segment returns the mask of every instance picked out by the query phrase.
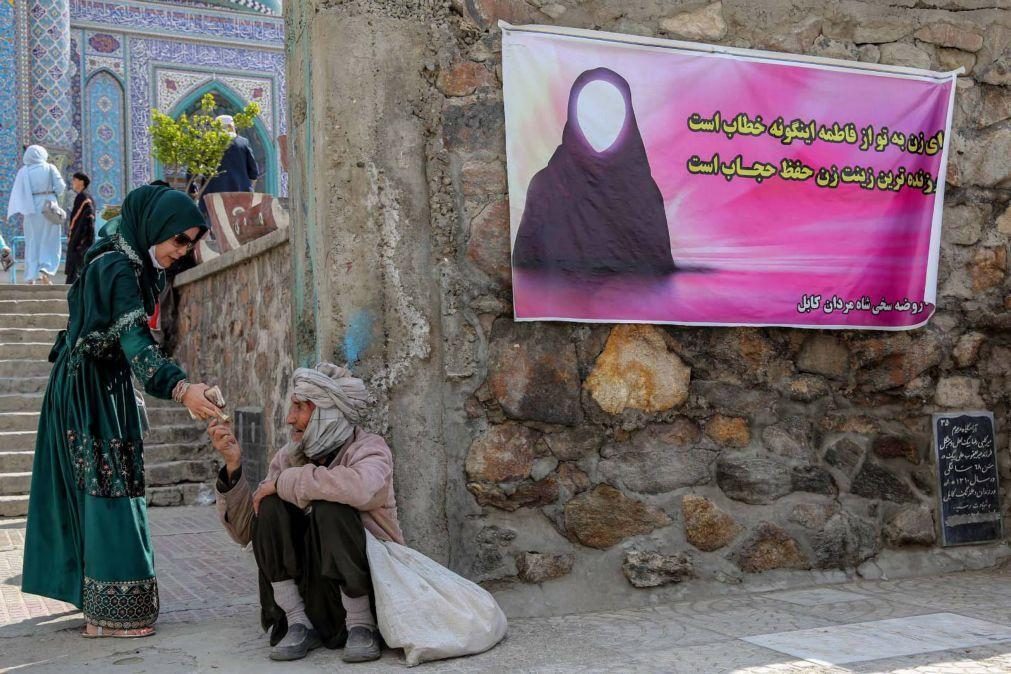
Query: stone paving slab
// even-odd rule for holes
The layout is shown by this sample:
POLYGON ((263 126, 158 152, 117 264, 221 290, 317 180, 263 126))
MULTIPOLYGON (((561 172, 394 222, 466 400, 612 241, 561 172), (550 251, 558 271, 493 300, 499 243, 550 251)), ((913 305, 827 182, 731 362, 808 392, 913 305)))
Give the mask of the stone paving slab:
MULTIPOLYGON (((512 619, 507 639, 490 652, 472 657, 422 665, 420 672, 530 672, 567 674, 576 672, 771 673, 818 672, 824 674, 895 672, 954 674, 1011 673, 1011 641, 995 641, 1011 629, 1011 573, 1003 569, 890 581, 858 581, 837 585, 718 597, 635 609, 544 618, 512 619), (855 663, 849 649, 859 653, 864 644, 841 641, 844 654, 832 662, 816 662, 767 646, 795 641, 796 632, 826 630, 835 636, 884 626, 915 642, 917 624, 974 619, 994 624, 986 644, 947 642, 947 649, 855 663)), ((0 520, 0 672, 238 672, 387 672, 404 670, 401 652, 387 651, 378 663, 349 666, 340 662, 339 651, 318 650, 299 663, 273 663, 267 659, 269 647, 258 623, 255 565, 252 554, 233 543, 218 525, 213 507, 186 507, 149 510, 163 607, 156 636, 140 640, 83 640, 77 633, 84 622, 75 607, 19 592, 25 519, 0 520)))

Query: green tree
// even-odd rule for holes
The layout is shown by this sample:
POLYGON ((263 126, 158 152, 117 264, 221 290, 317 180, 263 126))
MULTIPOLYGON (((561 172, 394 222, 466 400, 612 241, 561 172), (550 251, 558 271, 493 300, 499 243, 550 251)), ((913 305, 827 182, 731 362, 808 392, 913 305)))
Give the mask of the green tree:
MULTIPOLYGON (((199 111, 191 115, 182 114, 177 120, 152 108, 152 124, 149 128, 152 141, 152 154, 165 168, 167 177, 187 180, 186 190, 189 194, 199 180, 201 185, 194 195, 195 200, 199 201, 210 179, 218 175, 218 167, 232 138, 220 122, 215 119, 214 113, 216 104, 212 93, 207 93, 202 97, 199 111)), ((236 130, 252 127, 260 111, 259 105, 253 101, 241 112, 234 115, 236 130)))

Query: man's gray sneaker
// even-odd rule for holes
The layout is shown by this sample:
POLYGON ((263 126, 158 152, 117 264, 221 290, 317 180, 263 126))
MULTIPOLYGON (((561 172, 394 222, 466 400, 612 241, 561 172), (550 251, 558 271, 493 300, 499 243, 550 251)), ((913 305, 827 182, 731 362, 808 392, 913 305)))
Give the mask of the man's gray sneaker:
POLYGON ((352 626, 349 631, 347 642, 343 650, 342 660, 347 663, 364 662, 376 660, 381 657, 380 637, 377 629, 363 626, 352 626))
POLYGON ((309 651, 321 646, 321 640, 316 630, 299 623, 295 623, 288 628, 287 632, 280 642, 272 648, 269 656, 271 660, 284 661, 298 660, 305 657, 309 651))

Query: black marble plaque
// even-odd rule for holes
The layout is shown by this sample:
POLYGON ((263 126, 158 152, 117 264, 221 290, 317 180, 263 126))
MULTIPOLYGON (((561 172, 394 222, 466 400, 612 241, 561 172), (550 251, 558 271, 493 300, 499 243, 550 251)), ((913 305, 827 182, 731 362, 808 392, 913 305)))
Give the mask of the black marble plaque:
POLYGON ((1002 539, 1002 523, 996 451, 996 434, 992 412, 957 412, 933 415, 934 445, 939 484, 940 524, 943 545, 947 546, 987 542, 1002 539))
POLYGON ((263 422, 263 413, 261 409, 248 407, 235 409, 235 431, 236 437, 242 450, 242 473, 251 488, 255 490, 261 481, 265 478, 268 466, 266 440, 263 422))

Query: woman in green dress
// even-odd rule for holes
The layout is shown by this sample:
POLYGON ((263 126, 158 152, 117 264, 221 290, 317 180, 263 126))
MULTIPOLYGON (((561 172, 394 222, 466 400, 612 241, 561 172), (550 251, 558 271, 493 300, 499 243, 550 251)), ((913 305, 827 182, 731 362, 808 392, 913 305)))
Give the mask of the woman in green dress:
POLYGON ((137 637, 150 635, 160 607, 147 519, 141 416, 130 373, 154 397, 177 400, 202 420, 216 415, 217 409, 205 396, 205 384, 189 384, 179 366, 162 354, 146 323, 165 278, 163 270, 190 250, 207 229, 199 210, 184 193, 163 187, 145 186, 131 192, 125 199, 116 233, 100 241, 87 252, 81 274, 68 293, 70 316, 67 329, 59 334, 49 359, 54 363, 43 404, 35 450, 23 566, 22 591, 68 602, 82 609, 87 622, 85 636, 137 637))

